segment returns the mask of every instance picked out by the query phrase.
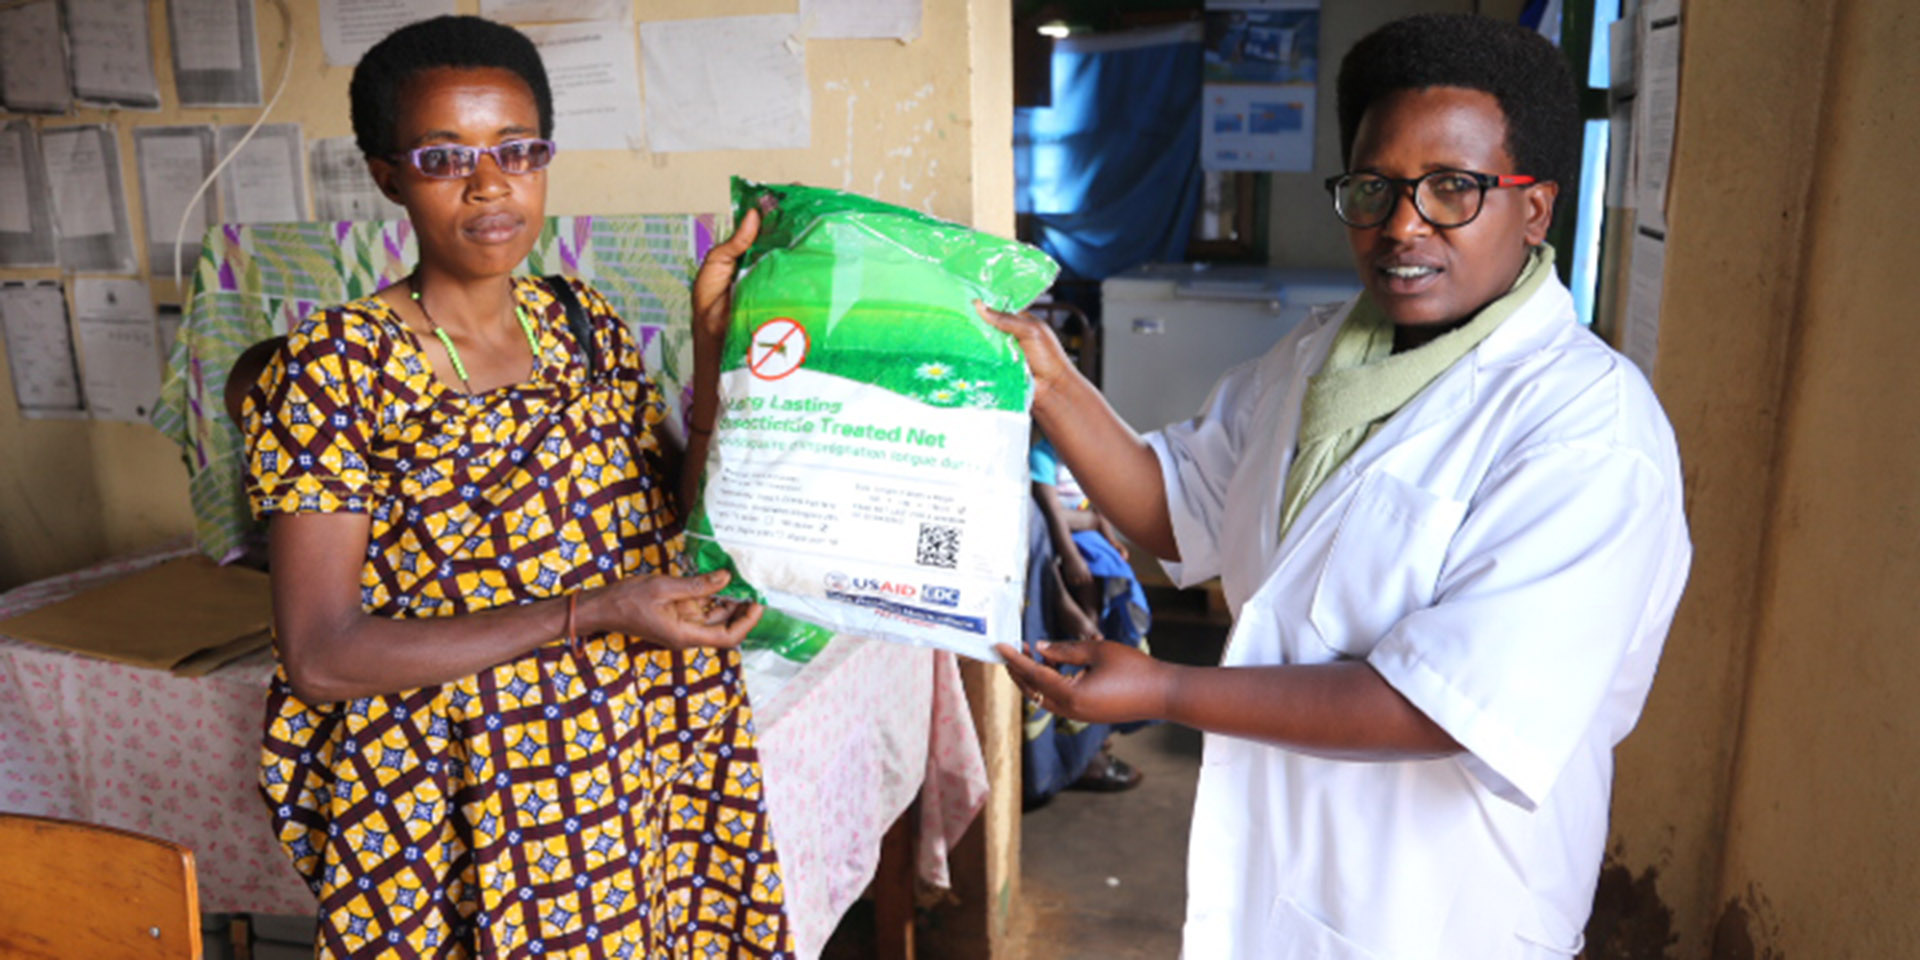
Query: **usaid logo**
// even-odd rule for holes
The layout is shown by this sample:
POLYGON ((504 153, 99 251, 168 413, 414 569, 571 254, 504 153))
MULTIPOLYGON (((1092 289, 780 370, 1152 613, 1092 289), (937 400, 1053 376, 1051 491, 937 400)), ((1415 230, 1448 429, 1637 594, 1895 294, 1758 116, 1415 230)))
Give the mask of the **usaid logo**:
POLYGON ((852 581, 852 588, 855 592, 888 596, 903 599, 913 599, 918 593, 918 589, 913 585, 893 582, 875 578, 855 577, 852 581))
POLYGON ((962 593, 958 588, 946 586, 928 585, 923 588, 923 596, 926 601, 933 604, 949 607, 957 607, 962 593))
POLYGON ((851 586, 850 580, 845 574, 838 572, 830 572, 824 577, 825 586, 829 591, 838 592, 847 592, 851 586))

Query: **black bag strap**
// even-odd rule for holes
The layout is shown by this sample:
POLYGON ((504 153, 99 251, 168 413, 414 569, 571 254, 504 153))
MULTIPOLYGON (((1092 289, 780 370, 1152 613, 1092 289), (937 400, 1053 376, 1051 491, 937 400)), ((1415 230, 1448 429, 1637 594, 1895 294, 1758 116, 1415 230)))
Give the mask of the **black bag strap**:
POLYGON ((555 274, 542 278, 550 293, 562 306, 566 315, 568 328, 583 350, 588 382, 597 379, 599 371, 597 346, 589 320, 569 280, 563 275, 555 274))

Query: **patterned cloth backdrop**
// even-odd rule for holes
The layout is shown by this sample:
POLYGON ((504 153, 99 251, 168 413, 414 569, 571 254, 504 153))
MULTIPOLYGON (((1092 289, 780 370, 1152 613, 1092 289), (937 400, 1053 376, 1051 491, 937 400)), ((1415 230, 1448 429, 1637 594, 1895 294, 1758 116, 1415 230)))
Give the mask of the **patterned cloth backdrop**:
MULTIPOLYGON (((408 275, 416 257, 415 235, 408 221, 218 225, 208 232, 192 282, 192 292, 152 422, 183 448, 190 474, 197 543, 202 552, 222 562, 237 556, 254 523, 240 490, 245 454, 237 426, 225 415, 223 396, 227 372, 248 345, 288 331, 317 309, 366 296, 408 275)), ((719 218, 711 214, 551 217, 520 272, 537 275, 566 274, 589 281, 607 297, 631 328, 675 413, 670 421, 684 439, 684 374, 691 367, 690 284, 699 261, 713 245, 719 218)))

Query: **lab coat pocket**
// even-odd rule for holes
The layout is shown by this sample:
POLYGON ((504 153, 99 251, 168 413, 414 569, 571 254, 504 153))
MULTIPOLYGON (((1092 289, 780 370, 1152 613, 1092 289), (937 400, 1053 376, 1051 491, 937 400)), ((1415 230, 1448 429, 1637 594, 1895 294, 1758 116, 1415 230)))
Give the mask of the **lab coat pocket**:
POLYGON ((1466 512, 1467 504, 1435 494, 1407 481, 1376 470, 1363 478, 1342 516, 1319 574, 1310 608, 1309 623, 1325 645, 1340 656, 1364 657, 1401 618, 1432 603, 1450 542, 1466 512))
POLYGON ((1380 960, 1375 953, 1360 946, 1312 915, 1292 900, 1284 896, 1275 899, 1264 930, 1267 946, 1258 954, 1276 960, 1380 960))

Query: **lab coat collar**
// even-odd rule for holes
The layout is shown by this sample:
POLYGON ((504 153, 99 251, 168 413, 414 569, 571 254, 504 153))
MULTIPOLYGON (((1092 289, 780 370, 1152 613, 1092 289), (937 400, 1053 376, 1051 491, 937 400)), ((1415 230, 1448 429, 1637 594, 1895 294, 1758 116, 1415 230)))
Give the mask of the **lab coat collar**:
POLYGON ((1555 275, 1549 277, 1519 309, 1485 339, 1472 355, 1476 370, 1486 370, 1516 362, 1545 349, 1571 325, 1577 322, 1570 292, 1555 275))
MULTIPOLYGON (((1439 423, 1446 422, 1474 404, 1489 371, 1516 363, 1545 349, 1574 322, 1571 295, 1554 275, 1461 362, 1449 369, 1388 420, 1351 455, 1308 500, 1285 537, 1277 545, 1269 571, 1289 560, 1305 532, 1323 520, 1334 505, 1346 502, 1345 495, 1384 454, 1439 423)), ((1304 354, 1319 354, 1306 369, 1319 370, 1337 328, 1350 312, 1356 299, 1325 315, 1326 323, 1299 344, 1304 354)))

